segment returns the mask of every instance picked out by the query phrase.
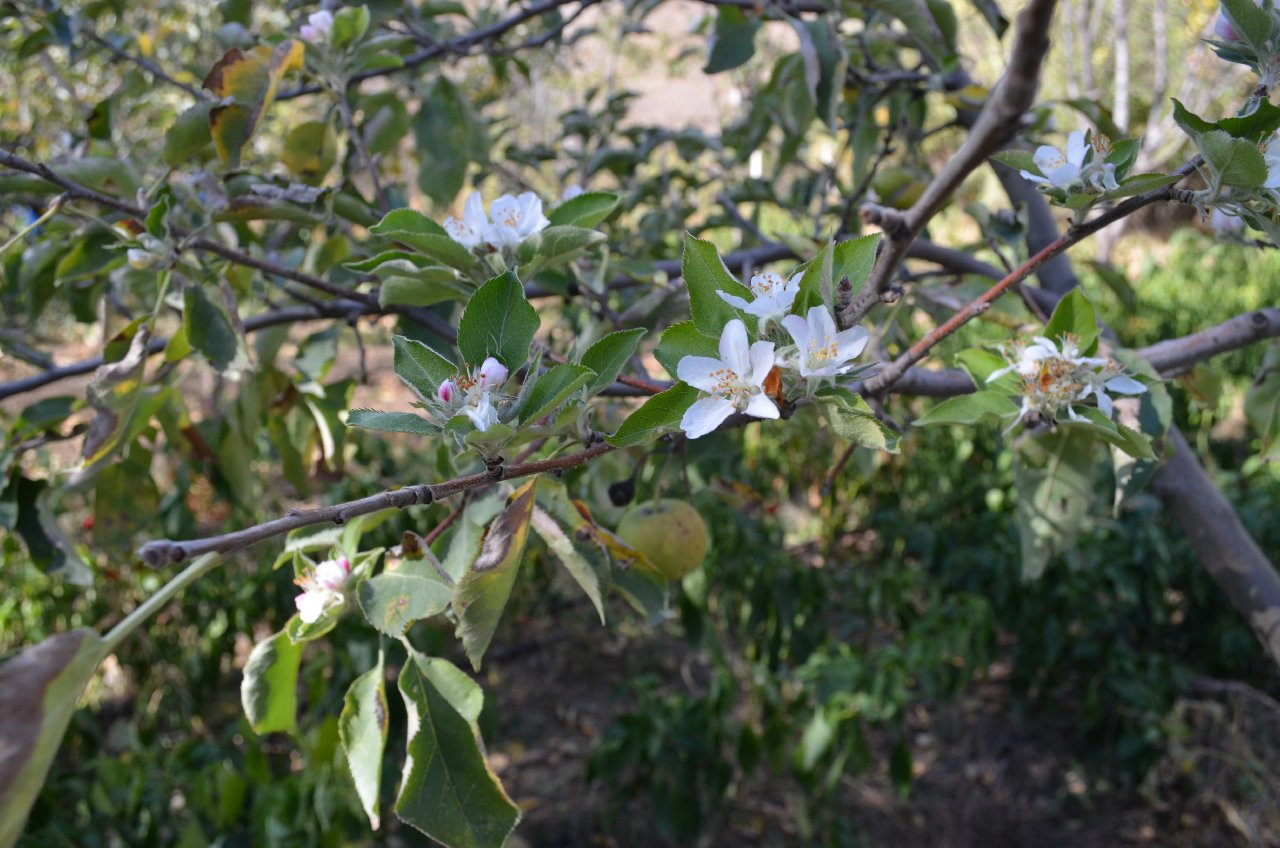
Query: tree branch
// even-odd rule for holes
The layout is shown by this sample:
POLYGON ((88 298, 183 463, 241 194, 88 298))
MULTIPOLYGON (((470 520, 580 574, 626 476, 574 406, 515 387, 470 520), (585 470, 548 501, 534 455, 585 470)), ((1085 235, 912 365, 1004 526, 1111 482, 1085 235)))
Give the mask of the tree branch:
POLYGON ((229 553, 299 528, 326 523, 343 524, 350 519, 387 509, 402 509, 417 505, 428 505, 453 495, 501 480, 514 479, 550 472, 559 472, 573 468, 614 449, 606 443, 598 443, 568 456, 505 466, 499 465, 491 469, 436 484, 417 484, 390 490, 358 500, 308 510, 293 510, 283 517, 234 532, 192 541, 155 540, 144 544, 136 552, 138 557, 152 568, 171 562, 175 563, 208 553, 229 553))
POLYGON ((1280 576, 1247 531, 1232 507, 1195 457, 1185 439, 1176 428, 1171 428, 1166 438, 1167 458, 1152 479, 1152 488, 1181 527, 1205 568, 1224 591, 1235 608, 1244 615, 1270 657, 1280 666, 1280 576))
POLYGON ((130 62, 145 70, 158 80, 181 89, 199 100, 207 100, 210 96, 206 91, 178 80, 168 74, 157 64, 143 57, 129 53, 93 31, 84 27, 83 20, 80 24, 81 31, 88 40, 98 45, 120 60, 130 62))
POLYGON ((1041 65, 1049 49, 1048 31, 1057 0, 1031 0, 1017 18, 1017 32, 1008 68, 976 119, 964 143, 929 184, 914 205, 885 228, 888 237, 864 288, 836 318, 840 326, 852 326, 872 309, 886 292, 910 245, 945 202, 968 176, 1016 130, 1020 118, 1033 103, 1038 88, 1041 65))

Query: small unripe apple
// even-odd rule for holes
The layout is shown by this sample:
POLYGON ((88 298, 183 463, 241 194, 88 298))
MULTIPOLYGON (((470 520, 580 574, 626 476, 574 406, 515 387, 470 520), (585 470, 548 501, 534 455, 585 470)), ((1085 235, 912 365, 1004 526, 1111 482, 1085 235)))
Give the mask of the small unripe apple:
POLYGON ((909 209, 921 196, 925 187, 925 180, 914 170, 902 165, 890 165, 880 170, 872 180, 871 187, 877 196, 879 203, 897 209, 909 209))
POLYGON ((618 526, 617 535, 627 544, 642 554, 661 571, 665 578, 672 581, 679 580, 699 567, 702 563, 708 551, 710 539, 707 525, 696 509, 688 502, 672 499, 663 499, 634 506, 626 512, 618 526))

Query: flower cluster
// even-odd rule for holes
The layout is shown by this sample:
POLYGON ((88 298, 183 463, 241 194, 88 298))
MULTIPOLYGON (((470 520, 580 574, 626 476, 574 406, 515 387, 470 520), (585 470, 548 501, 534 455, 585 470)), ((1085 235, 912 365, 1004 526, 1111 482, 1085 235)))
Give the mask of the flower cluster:
POLYGON ((463 375, 443 381, 437 389, 436 396, 446 419, 459 414, 465 414, 479 431, 485 431, 499 420, 498 411, 493 398, 506 382, 509 370, 493 357, 487 357, 473 375, 463 375))
POLYGON ((544 216, 541 199, 531 192, 524 192, 517 197, 502 195, 493 201, 487 215, 479 192, 472 192, 465 202, 462 220, 448 216, 443 225, 450 237, 470 250, 499 251, 505 248, 513 248, 549 225, 549 220, 544 216))
MULTIPOLYGON (((713 431, 736 411, 757 418, 777 419, 780 414, 775 398, 779 392, 765 388, 774 381, 780 386, 782 370, 792 370, 811 383, 849 373, 855 366, 850 363, 860 355, 868 342, 869 333, 861 326, 838 332, 830 312, 824 305, 809 308, 806 317, 787 315, 780 321, 795 343, 777 352, 774 341, 761 340, 750 344, 744 323, 739 319, 730 320, 723 328, 719 343, 719 357, 691 355, 681 359, 677 366, 677 376, 682 381, 707 394, 691 405, 682 418, 681 427, 689 438, 698 438, 713 431)), ((753 290, 761 289, 773 302, 754 314, 760 315, 762 323, 776 316, 777 303, 785 298, 789 308, 796 295, 794 291, 787 295, 786 287, 798 284, 798 275, 785 284, 778 275, 757 275, 752 281, 753 290)), ((721 294, 727 301, 733 296, 721 294)))
POLYGON ((1009 366, 994 371, 986 380, 990 383, 1009 373, 1016 373, 1021 379, 1022 408, 1018 421, 1031 412, 1052 419, 1064 410, 1071 421, 1085 420, 1075 411, 1075 405, 1085 402, 1091 395, 1096 399, 1098 409, 1110 419, 1113 412, 1113 401, 1108 392, 1129 395, 1140 394, 1148 390, 1145 385, 1126 375, 1122 368, 1106 358, 1082 356, 1077 339, 1065 333, 1057 343, 1045 337, 1033 337, 1031 342, 1017 342, 1002 349, 1009 366))
POLYGON ((1020 172, 1022 177, 1034 182, 1068 191, 1073 189, 1100 192, 1118 189, 1115 173, 1115 166, 1104 160, 1111 151, 1111 145, 1106 136, 1094 133, 1086 143, 1085 132, 1077 130, 1069 133, 1066 154, 1056 148, 1048 145, 1040 145, 1033 156, 1033 160, 1043 176, 1033 174, 1026 170, 1020 172))
POLYGON ((346 557, 340 556, 336 559, 324 561, 313 567, 306 568, 294 582, 303 590, 294 600, 301 621, 306 624, 312 624, 320 620, 328 611, 345 603, 343 591, 352 567, 346 557))

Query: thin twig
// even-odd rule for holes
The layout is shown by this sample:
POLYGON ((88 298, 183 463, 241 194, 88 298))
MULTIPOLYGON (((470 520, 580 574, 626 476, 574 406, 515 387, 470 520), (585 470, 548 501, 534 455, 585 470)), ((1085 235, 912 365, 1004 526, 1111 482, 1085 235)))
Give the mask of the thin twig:
POLYGON ((181 89, 199 100, 206 100, 210 98, 209 94, 202 89, 180 81, 169 75, 157 64, 143 57, 129 53, 93 31, 84 28, 81 21, 81 31, 87 39, 106 50, 118 59, 130 62, 145 70, 158 80, 181 89))

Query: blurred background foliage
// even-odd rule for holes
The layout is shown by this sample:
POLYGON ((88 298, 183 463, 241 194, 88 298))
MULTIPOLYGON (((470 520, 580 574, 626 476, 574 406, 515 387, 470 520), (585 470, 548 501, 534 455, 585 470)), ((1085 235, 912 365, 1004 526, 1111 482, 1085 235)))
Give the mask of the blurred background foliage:
MULTIPOLYGON (((1035 584, 1020 581, 1012 472, 996 431, 907 429, 901 457, 858 452, 834 482, 826 477, 843 446, 816 419, 801 415, 784 428, 754 428, 649 457, 638 473, 639 494, 691 497, 713 528, 712 556, 674 592, 667 621, 612 623, 606 635, 536 553, 498 636, 482 723, 498 771, 528 814, 528 844, 922 844, 952 817, 974 833, 966 792, 989 799, 992 825, 1033 844, 1102 843, 1124 827, 1161 844, 1278 844, 1276 716, 1255 706, 1280 692, 1274 669, 1151 497, 1113 515, 1101 504, 1088 533, 1035 584), (1040 815, 1045 832, 1018 830, 1040 815), (1091 837, 1090 819, 1115 825, 1091 837)), ((390 206, 412 205, 439 219, 455 208, 463 177, 442 179, 439 157, 461 159, 468 183, 555 197, 570 183, 621 193, 624 211, 606 228, 617 264, 639 270, 676 255, 681 231, 692 228, 725 250, 830 231, 844 213, 832 200, 863 186, 886 130, 899 134, 888 160, 928 174, 956 147, 954 92, 892 86, 870 101, 853 79, 831 102, 839 119, 824 125, 797 89, 799 29, 771 22, 747 63, 721 74, 703 75, 715 15, 697 2, 600 4, 549 46, 462 58, 360 88, 352 120, 380 166, 373 186, 326 93, 275 103, 245 156, 245 173, 264 183, 302 179, 289 140, 307 122, 328 122, 342 141, 310 181, 333 191, 329 206, 214 224, 225 237, 341 283, 353 278, 340 262, 362 250, 381 190, 390 206)), ((341 694, 379 649, 373 633, 348 621, 306 654, 303 739, 254 736, 241 714, 237 680, 252 644, 285 622, 295 587, 262 547, 199 584, 114 655, 91 686, 23 840, 23 846, 416 844, 424 838, 392 822, 371 836, 336 743, 341 694)), ((144 537, 181 538, 258 521, 307 499, 348 500, 452 468, 429 444, 352 432, 324 446, 325 416, 396 391, 384 353, 391 331, 416 332, 390 319, 252 336, 258 367, 235 380, 178 362, 164 377, 173 388, 124 460, 85 488, 52 491, 46 503, 78 564, 50 576, 13 532, 3 536, 0 653, 78 626, 107 626, 162 582, 127 554, 144 537)), ((195 178, 212 151, 167 161, 165 133, 193 99, 103 47, 100 38, 195 87, 225 49, 291 28, 308 9, 278 2, 171 3, 0 3, 0 138, 34 160, 76 164, 78 180, 129 199, 176 168, 195 178)), ((1089 119, 1143 137, 1148 167, 1171 167, 1185 154, 1168 116, 1167 97, 1178 96, 1200 114, 1225 114, 1248 83, 1198 45, 1217 5, 1156 0, 1073 0, 1063 3, 1034 134, 1047 138, 1089 119)), ((1189 218, 1147 216, 1071 254, 1109 323, 1130 347, 1184 334, 1280 299, 1277 253, 1219 242, 1189 218)), ((6 273, 4 379, 28 374, 19 340, 89 354, 102 351, 155 284, 125 268, 95 220, 58 218, 6 273), (55 272, 55 297, 27 283, 55 272)), ((1195 368, 1174 391, 1177 418, 1265 551, 1280 552, 1280 475, 1242 415, 1243 395, 1265 352, 1248 348, 1195 368)), ((386 51, 398 55, 502 18, 504 7, 434 2, 369 4, 386 51)), ((931 228, 931 236, 998 262, 978 207, 1007 207, 994 177, 980 172, 931 228)), ((3 401, 8 446, 84 419, 68 388, 3 401)), ((979 14, 990 3, 958 3, 959 49, 974 80, 995 82, 1002 44, 979 14)), ((856 35, 887 23, 856 3, 850 54, 866 57, 862 72, 915 69, 910 48, 856 35)), ((617 456, 570 476, 607 521, 618 515, 604 491, 633 473, 635 457, 617 456)), ((77 459, 53 440, 14 460, 24 481, 57 480, 77 459)), ((219 268, 209 272, 255 308, 286 298, 262 280, 219 268)), ((921 292, 895 309, 884 344, 891 355, 932 302, 921 292)), ((965 330, 951 349, 1008 335, 998 320, 965 330)), ((450 635, 420 626, 415 643, 452 657, 450 635)), ((664 294, 633 293, 640 318, 662 318, 664 294)), ((20 204, 0 211, 0 241, 28 220, 20 204)), ((366 541, 394 545, 401 525, 392 521, 366 541)), ((898 398, 889 413, 904 421, 924 405, 898 398)), ((404 737, 403 705, 392 698, 392 740, 404 737)), ((550 15, 520 33, 531 38, 564 19, 550 15)), ((553 332, 571 338, 576 318, 567 313, 553 332)), ((384 787, 396 785, 391 752, 384 787)))

